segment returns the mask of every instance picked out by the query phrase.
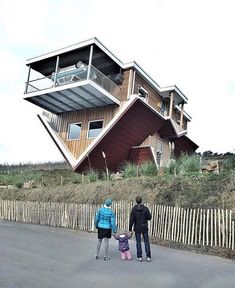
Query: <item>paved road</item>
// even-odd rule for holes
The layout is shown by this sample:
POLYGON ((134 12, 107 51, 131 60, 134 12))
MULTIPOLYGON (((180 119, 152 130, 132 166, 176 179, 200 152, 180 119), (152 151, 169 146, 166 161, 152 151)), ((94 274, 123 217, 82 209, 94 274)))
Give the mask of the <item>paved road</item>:
MULTIPOLYGON (((192 288, 196 287, 211 288, 235 288, 235 262, 217 257, 213 256, 206 256, 184 251, 155 246, 152 246, 153 261, 149 263, 145 261, 140 263, 135 260, 129 261, 120 261, 117 249, 117 244, 116 240, 112 239, 110 245, 110 254, 111 258, 108 262, 102 259, 94 260, 93 257, 96 244, 96 234, 76 231, 60 228, 10 222, 0 221, 0 288, 36 288, 40 287, 45 288, 60 288, 64 287, 68 288, 79 287, 84 288, 89 287, 102 288, 107 287, 114 288, 126 287, 131 288, 141 287, 146 288, 151 287, 166 288, 192 288)), ((135 253, 135 241, 130 241, 133 257, 135 253)))

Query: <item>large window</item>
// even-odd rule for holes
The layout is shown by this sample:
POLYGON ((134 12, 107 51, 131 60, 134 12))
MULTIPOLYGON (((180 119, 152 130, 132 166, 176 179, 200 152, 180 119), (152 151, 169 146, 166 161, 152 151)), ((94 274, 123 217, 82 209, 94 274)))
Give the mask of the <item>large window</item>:
POLYGON ((81 123, 71 123, 70 125, 69 123, 68 130, 68 140, 75 140, 80 138, 81 128, 81 123))
POLYGON ((101 131, 103 127, 103 121, 101 120, 97 121, 93 121, 89 123, 88 138, 94 138, 98 136, 101 131))

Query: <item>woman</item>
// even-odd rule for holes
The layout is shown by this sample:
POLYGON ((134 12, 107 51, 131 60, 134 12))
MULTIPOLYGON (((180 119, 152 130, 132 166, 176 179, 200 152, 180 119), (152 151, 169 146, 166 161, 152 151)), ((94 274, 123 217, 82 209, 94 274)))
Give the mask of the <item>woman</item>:
POLYGON ((104 203, 104 206, 99 209, 96 214, 95 221, 95 226, 98 230, 98 237, 97 248, 96 252, 95 259, 99 259, 99 254, 102 241, 104 238, 105 244, 105 251, 104 260, 108 260, 111 258, 108 256, 109 242, 110 237, 111 239, 111 234, 116 232, 117 228, 116 227, 116 222, 115 215, 111 208, 112 203, 112 199, 106 199, 104 203))

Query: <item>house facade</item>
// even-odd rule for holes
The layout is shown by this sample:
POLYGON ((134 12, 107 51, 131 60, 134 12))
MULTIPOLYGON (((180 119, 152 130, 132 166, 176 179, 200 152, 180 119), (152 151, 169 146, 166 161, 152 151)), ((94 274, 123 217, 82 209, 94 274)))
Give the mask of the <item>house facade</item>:
POLYGON ((38 115, 39 119, 66 160, 76 172, 83 172, 92 169, 118 171, 124 163, 129 162, 140 164, 147 161, 153 161, 158 166, 165 165, 171 157, 172 153, 177 156, 183 153, 192 153, 199 147, 187 137, 187 126, 191 118, 185 111, 185 105, 188 101, 187 97, 183 94, 177 86, 161 87, 135 62, 123 63, 114 55, 95 37, 83 42, 27 60, 28 75, 25 87, 25 95, 24 99, 44 109, 42 115, 38 115))

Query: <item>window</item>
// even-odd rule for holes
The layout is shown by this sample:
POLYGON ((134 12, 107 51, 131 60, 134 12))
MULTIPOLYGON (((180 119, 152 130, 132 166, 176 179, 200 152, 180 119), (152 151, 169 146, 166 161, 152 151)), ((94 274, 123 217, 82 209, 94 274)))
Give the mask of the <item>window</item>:
POLYGON ((68 140, 73 140, 78 139, 80 138, 81 128, 81 123, 71 123, 70 125, 69 123, 68 130, 68 140))
POLYGON ((148 93, 143 87, 139 85, 138 90, 138 96, 142 98, 147 100, 148 94, 148 93))
POLYGON ((166 103, 164 99, 162 99, 161 108, 161 114, 164 115, 165 113, 166 107, 166 103))
POLYGON ((89 123, 88 138, 94 138, 98 136, 101 131, 103 127, 103 121, 99 121, 101 120, 97 121, 93 121, 89 123))

